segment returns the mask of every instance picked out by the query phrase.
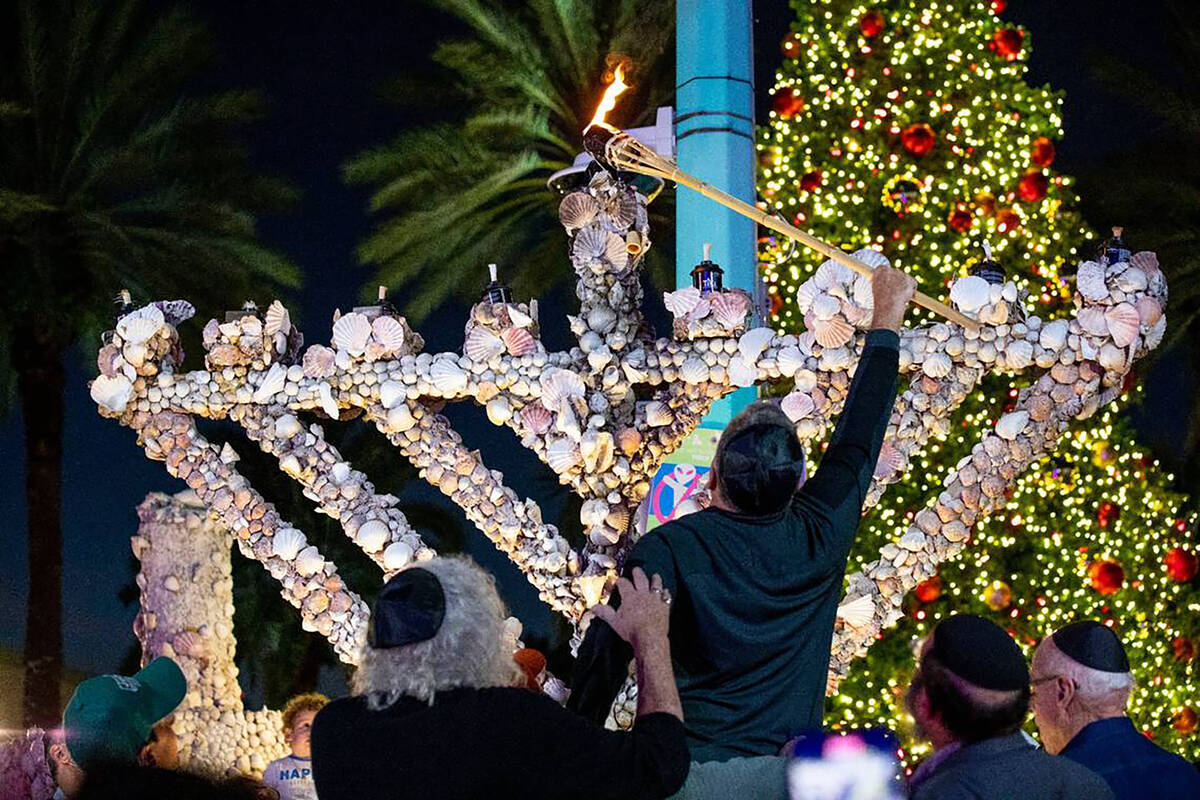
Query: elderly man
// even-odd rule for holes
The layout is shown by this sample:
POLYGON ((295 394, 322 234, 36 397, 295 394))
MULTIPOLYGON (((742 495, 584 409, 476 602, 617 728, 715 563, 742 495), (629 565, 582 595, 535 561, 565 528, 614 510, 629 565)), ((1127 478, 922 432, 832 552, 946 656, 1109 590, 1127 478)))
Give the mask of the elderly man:
MULTIPOLYGON (((832 634, 846 562, 894 402, 898 368, 898 332, 915 284, 904 273, 882 266, 873 274, 874 318, 840 419, 817 473, 806 483, 803 451, 790 421, 776 405, 757 402, 741 412, 722 433, 711 469, 713 506, 669 523, 643 537, 631 551, 624 568, 640 567, 660 576, 673 598, 671 645, 691 755, 698 762, 774 754, 797 733, 821 727, 832 634)), ((580 648, 568 706, 595 720, 603 721, 626 674, 630 652, 604 623, 592 624, 580 648)))
POLYGON ((923 645, 918 666, 906 700, 919 734, 933 745, 935 752, 921 764, 911 780, 912 800, 1008 800, 1019 797, 1065 800, 1101 800, 1114 797, 1101 777, 1073 762, 1041 752, 1020 729, 1029 709, 1030 687, 1028 668, 1018 645, 1003 630, 990 621, 973 615, 957 615, 941 621, 923 645))
POLYGON ((1186 760, 1157 746, 1137 731, 1125 712, 1133 685, 1128 658, 1116 633, 1096 621, 1082 621, 1068 625, 1045 639, 1039 646, 1032 661, 1033 713, 1046 749, 1091 769, 1106 781, 1119 800, 1200 797, 1200 775, 1186 760))
POLYGON ((494 797, 552 798, 665 798, 682 787, 689 765, 667 641, 669 608, 659 579, 648 580, 640 569, 617 585, 624 604, 618 612, 604 606, 595 612, 632 645, 645 691, 632 732, 608 731, 565 710, 547 696, 529 691, 505 641, 503 606, 490 576, 465 558, 437 558, 400 572, 385 584, 372 615, 369 640, 354 678, 355 696, 332 702, 316 715, 312 732, 313 774, 321 800, 371 800, 375 798, 471 798, 494 797))

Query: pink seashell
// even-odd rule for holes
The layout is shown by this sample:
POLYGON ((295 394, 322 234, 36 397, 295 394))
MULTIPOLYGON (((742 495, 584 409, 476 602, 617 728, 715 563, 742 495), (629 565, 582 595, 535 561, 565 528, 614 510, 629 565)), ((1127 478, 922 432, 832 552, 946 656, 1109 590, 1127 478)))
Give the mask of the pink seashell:
POLYGON ((553 423, 554 419, 554 414, 539 402, 528 404, 521 412, 521 419, 528 430, 535 435, 541 435, 547 432, 553 423))
POLYGON ((97 363, 100 373, 105 376, 111 378, 115 377, 120 371, 120 367, 122 360, 120 349, 113 345, 109 344, 101 348, 97 357, 97 363))
POLYGON ((204 644, 203 637, 197 632, 188 630, 180 632, 173 637, 172 645, 177 654, 196 658, 204 656, 204 644))
POLYGON ((695 287, 689 286, 673 292, 664 293, 663 298, 665 307, 677 318, 684 318, 701 302, 701 294, 695 287))
POLYGON ((701 299, 686 316, 687 320, 694 321, 702 319, 708 315, 711 309, 711 303, 709 299, 702 297, 701 299))
POLYGON ((1147 276, 1151 276, 1160 272, 1159 262, 1155 253, 1151 251, 1142 251, 1135 254, 1130 258, 1129 262, 1131 266, 1142 270, 1147 276))
POLYGON ((537 341, 527 329, 515 327, 503 331, 502 338, 505 346, 509 353, 518 357, 530 354, 537 349, 537 341))
POLYGON ((1136 304, 1140 322, 1148 326, 1154 325, 1162 316, 1162 307, 1158 300, 1151 297, 1140 297, 1136 304))
POLYGON ((1137 310, 1131 303, 1121 303, 1109 308, 1105 315, 1108 331, 1112 336, 1114 342, 1121 347, 1127 347, 1136 340, 1139 332, 1140 318, 1137 310))
POLYGON ((828 319, 813 319, 811 329, 818 344, 826 348, 837 348, 843 346, 853 338, 855 329, 850 323, 840 317, 835 317, 828 319))
POLYGON ((861 307, 854 302, 846 300, 841 302, 841 313, 847 320, 851 324, 859 328, 867 328, 873 319, 873 307, 861 307))
POLYGON ((210 319, 203 329, 202 336, 203 347, 207 350, 212 348, 218 341, 220 337, 220 326, 216 319, 210 319))
POLYGON ((708 297, 713 317, 723 328, 733 328, 744 323, 749 310, 749 302, 744 294, 736 292, 722 292, 708 297))
POLYGON ((1110 294, 1105 279, 1105 267, 1097 262, 1087 261, 1080 265, 1077 274, 1077 290, 1086 300, 1098 301, 1106 299, 1110 294))
POLYGON ((1087 333, 1098 336, 1107 336, 1109 331, 1104 308, 1100 307, 1086 307, 1081 309, 1078 315, 1078 319, 1081 327, 1087 333))
POLYGON ((889 442, 885 441, 882 445, 874 471, 874 477, 878 480, 885 480, 894 476, 904 466, 904 455, 889 442))
POLYGON ((816 405, 812 397, 808 394, 797 392, 792 392, 782 399, 780 405, 781 409, 793 423, 812 416, 816 409, 816 405))
POLYGON ((366 360, 369 362, 385 359, 394 354, 393 350, 387 346, 373 339, 371 339, 367 344, 364 355, 366 360))
POLYGON ((336 354, 331 348, 316 344, 309 347, 304 354, 302 361, 303 370, 306 377, 319 379, 328 377, 333 374, 335 368, 336 354))

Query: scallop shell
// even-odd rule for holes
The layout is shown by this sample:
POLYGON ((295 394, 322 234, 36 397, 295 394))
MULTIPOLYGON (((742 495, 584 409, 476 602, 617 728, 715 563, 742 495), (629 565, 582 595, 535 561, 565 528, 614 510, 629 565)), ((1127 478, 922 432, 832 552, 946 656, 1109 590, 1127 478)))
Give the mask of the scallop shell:
POLYGON ((616 228, 625 229, 632 225, 636 219, 638 210, 637 198, 630 191, 622 191, 605 203, 603 211, 611 225, 616 228))
POLYGON ((531 327, 535 320, 532 313, 527 313, 517 306, 513 304, 508 304, 507 311, 510 322, 515 326, 525 328, 531 327))
POLYGON ((841 314, 848 322, 857 328, 864 329, 869 328, 873 320, 873 307, 862 307, 851 301, 848 300, 841 303, 841 314))
POLYGON ((581 455, 578 445, 567 437, 559 437, 546 446, 546 462, 554 472, 561 475, 569 471, 580 463, 581 455))
POLYGON ((571 233, 596 219, 600 211, 599 205, 591 195, 585 192, 579 191, 567 195, 561 202, 559 206, 559 217, 563 226, 571 233))
POLYGON ((867 595, 845 602, 837 607, 836 616, 848 626, 855 629, 862 628, 871 622, 874 617, 875 603, 871 596, 867 595))
POLYGON ((624 506, 618 505, 611 508, 605 518, 605 523, 616 530, 623 532, 627 529, 631 516, 629 510, 624 506))
POLYGON ((386 418, 387 429, 393 432, 403 432, 409 430, 417 424, 417 421, 408 405, 398 405, 388 411, 386 418))
POLYGON ((1156 254, 1151 251, 1141 251, 1132 255, 1129 261, 1130 267, 1142 270, 1148 277, 1156 275, 1161 271, 1156 254))
POLYGON ((1140 325, 1140 318, 1137 308, 1129 303, 1120 303, 1108 309, 1105 315, 1108 331, 1111 335, 1115 344, 1121 347, 1127 347, 1137 339, 1140 325))
POLYGON ((380 386, 379 392, 380 398, 380 404, 386 409, 392 409, 405 400, 407 396, 407 387, 402 381, 389 380, 383 382, 380 386))
POLYGON ((938 379, 944 377, 949 374, 953 366, 950 358, 947 354, 940 352, 936 352, 927 355, 922 364, 922 372, 931 378, 938 379))
POLYGON ((372 519, 361 524, 355 533, 354 540, 366 553, 374 553, 382 549, 390 537, 390 529, 386 523, 377 519, 372 519))
POLYGON ((777 356, 777 364, 782 376, 787 377, 791 377, 800 369, 804 367, 805 361, 805 357, 796 346, 788 346, 781 349, 777 356))
POLYGON ((166 322, 162 310, 153 305, 148 305, 123 316, 117 323, 116 332, 126 344, 138 344, 145 343, 159 331, 166 322))
POLYGON ((1107 336, 1109 333, 1108 325, 1106 319, 1105 309, 1101 307, 1090 306, 1080 309, 1078 316, 1078 320, 1081 328, 1087 333, 1097 336, 1107 336))
POLYGON ((332 337, 334 347, 339 350, 348 352, 351 356, 356 357, 363 355, 372 332, 371 322, 362 314, 357 312, 351 312, 342 316, 334 323, 332 337))
POLYGON ((747 362, 739 353, 731 357, 726 368, 729 381, 732 385, 744 388, 752 387, 757 382, 757 371, 754 365, 747 362))
POLYGON ((1023 339, 1019 339, 1008 343, 1004 350, 1004 356, 1005 362, 1009 370, 1022 370, 1030 366, 1033 362, 1034 350, 1031 343, 1023 339))
POLYGON ((839 285, 847 285, 854 279, 855 274, 851 269, 836 261, 830 259, 822 263, 815 272, 812 279, 819 289, 827 290, 839 285))
POLYGON ((904 455, 890 442, 886 441, 882 444, 874 471, 874 478, 878 480, 886 480, 891 478, 902 468, 904 461, 904 455))
POLYGON ((467 356, 477 363, 484 364, 503 353, 505 349, 505 343, 502 338, 486 328, 476 326, 467 334, 464 346, 464 351, 467 356))
POLYGON ((1160 316, 1158 320, 1151 326, 1145 335, 1144 346, 1149 349, 1156 348, 1161 342, 1165 333, 1166 319, 1164 316, 1160 316))
POLYGON ((288 335, 291 331, 290 315, 286 307, 278 300, 274 300, 266 310, 264 322, 264 333, 268 336, 273 337, 278 334, 288 335))
POLYGON ((205 655, 204 641, 202 636, 198 632, 187 630, 179 633, 174 636, 172 640, 172 646, 176 653, 183 656, 198 658, 205 655))
POLYGON ((818 344, 825 348, 835 348, 843 346, 853 338, 856 329, 842 317, 835 317, 828 319, 814 319, 811 329, 818 344))
POLYGON ((321 382, 318 386, 318 398, 322 409, 325 414, 332 419, 337 420, 340 416, 340 410, 336 401, 333 395, 331 386, 325 382, 321 382))
POLYGON ((98 353, 97 358, 97 364, 100 374, 110 378, 120 374, 122 361, 120 349, 110 343, 102 347, 98 353))
POLYGON ((1133 267, 1129 267, 1122 272, 1116 277, 1115 284, 1118 289, 1124 292, 1129 293, 1145 290, 1148 285, 1148 278, 1145 272, 1140 269, 1133 267))
POLYGON ((325 560, 315 546, 309 545, 300 551, 295 558, 295 569, 301 575, 307 577, 313 575, 322 570, 325 564, 325 560))
POLYGON ((1068 321, 1064 320, 1055 320, 1044 325, 1039 334, 1039 344, 1044 348, 1054 351, 1060 350, 1066 344, 1069 331, 1068 321))
POLYGON ((1106 343, 1099 351, 1097 359, 1106 370, 1121 371, 1125 369, 1128 363, 1128 358, 1126 350, 1112 343, 1106 343))
POLYGON ((114 413, 120 414, 124 412, 133 393, 133 383, 121 373, 114 376, 99 375, 92 383, 90 389, 90 396, 99 405, 114 413))
POLYGON ((390 357, 400 353, 406 346, 406 332, 404 324, 393 316, 383 315, 375 319, 372 323, 372 340, 383 347, 382 357, 390 357))
POLYGON ((641 446, 642 442, 642 434, 635 428, 623 428, 616 434, 616 444, 625 455, 632 456, 637 453, 641 446))
POLYGON ((606 334, 613 330, 617 322, 617 315, 610 305, 599 305, 588 311, 586 315, 586 319, 588 328, 600 334, 606 334))
POLYGON ((815 299, 821 294, 821 290, 814 280, 810 279, 802 283, 796 292, 796 298, 798 307, 802 314, 806 314, 810 310, 815 299))
POLYGON ((649 401, 645 407, 645 417, 647 425, 654 427, 659 427, 669 425, 674 419, 674 414, 666 403, 659 401, 649 401))
POLYGON ((505 330, 502 335, 503 344, 511 355, 519 357, 533 353, 537 348, 537 341, 527 329, 522 327, 512 327, 505 330))
POLYGON ((761 327, 748 330, 738 340, 738 351, 748 364, 753 365, 775 336, 775 331, 770 328, 761 327))
POLYGON ((683 318, 697 306, 701 299, 700 291, 694 287, 688 286, 673 292, 666 292, 663 296, 664 306, 678 318, 683 318))
POLYGON ((783 398, 780 403, 780 408, 793 423, 809 417, 816 411, 815 403, 810 395, 802 392, 792 392, 783 398))
POLYGON ((268 371, 253 394, 253 402, 258 403, 263 403, 272 398, 283 390, 287 379, 287 369, 278 363, 274 363, 268 371))
POLYGON ((812 315, 816 318, 822 320, 829 320, 836 316, 841 310, 841 303, 837 298, 825 293, 820 293, 814 299, 810 310, 812 315))
POLYGON ((1145 325, 1150 326, 1154 325, 1162 316, 1162 306, 1160 302, 1152 297, 1139 297, 1135 306, 1138 312, 1140 322, 1145 325))
POLYGON ((548 431, 554 420, 553 413, 538 401, 525 406, 521 413, 522 422, 529 431, 536 435, 541 435, 548 431))
POLYGON ((542 394, 542 404, 548 409, 559 412, 570 408, 570 399, 577 397, 584 397, 586 387, 581 377, 575 373, 567 370, 555 368, 544 373, 540 382, 542 394))
POLYGON ((468 384, 469 376, 453 359, 443 358, 434 361, 430 369, 430 379, 436 389, 443 395, 455 395, 465 390, 468 384))
POLYGON ((316 344, 311 346, 306 350, 302 360, 304 376, 310 378, 319 379, 331 376, 335 370, 336 353, 331 349, 322 345, 316 344))
POLYGON ((176 327, 195 316, 195 308, 190 302, 183 300, 172 300, 170 301, 156 301, 152 304, 162 311, 166 324, 176 327))
POLYGON ((408 565, 412 561, 414 553, 413 548, 403 541, 396 541, 391 544, 384 550, 383 555, 384 568, 389 571, 394 571, 402 569, 408 565))
POLYGON ((1084 298, 1094 301, 1105 300, 1109 295, 1109 291, 1105 281, 1105 269, 1103 265, 1093 261, 1088 261, 1080 264, 1076 280, 1077 289, 1084 298))
POLYGON ((305 534, 294 528, 286 527, 276 531, 271 539, 272 555, 289 561, 295 558, 298 553, 307 545, 305 534))
POLYGON ((709 297, 712 316, 722 327, 728 329, 736 327, 744 322, 749 311, 749 302, 745 295, 737 292, 720 292, 709 297))
POLYGON ((952 286, 950 292, 950 300, 957 308, 965 313, 972 313, 977 312, 988 303, 990 286, 984 278, 972 275, 958 279, 952 286))
POLYGON ((580 439, 580 450, 585 468, 592 473, 601 473, 607 471, 612 464, 615 456, 615 443, 611 433, 592 430, 587 430, 580 439))
POLYGON ((816 373, 808 369, 800 369, 795 372, 793 377, 795 386, 795 391, 809 393, 813 391, 817 384, 817 377, 816 373))
POLYGON ((852 355, 849 349, 844 347, 830 348, 824 350, 819 359, 819 366, 822 370, 833 371, 838 371, 848 367, 852 359, 852 355))
POLYGON ((510 402, 504 397, 496 397, 486 403, 486 412, 489 420, 495 425, 502 425, 508 422, 512 417, 513 412, 510 402))
POLYGON ((851 297, 854 304, 863 309, 873 309, 874 299, 872 281, 870 276, 862 275, 857 275, 854 282, 851 297))
POLYGON ((711 304, 709 298, 703 297, 699 301, 686 316, 686 320, 699 320, 707 316, 711 309, 711 304))
POLYGON ((592 260, 604 258, 607 252, 608 232, 599 228, 589 227, 580 230, 575 236, 572 246, 572 259, 586 263, 592 260))
POLYGON ((684 383, 691 384, 698 384, 707 381, 709 377, 709 369, 706 363, 700 358, 693 357, 686 360, 679 369, 679 377, 684 383))
POLYGON ((1003 415, 995 425, 996 434, 1003 439, 1010 441, 1015 440, 1021 433, 1029 422, 1030 416, 1026 410, 1017 410, 1003 415))

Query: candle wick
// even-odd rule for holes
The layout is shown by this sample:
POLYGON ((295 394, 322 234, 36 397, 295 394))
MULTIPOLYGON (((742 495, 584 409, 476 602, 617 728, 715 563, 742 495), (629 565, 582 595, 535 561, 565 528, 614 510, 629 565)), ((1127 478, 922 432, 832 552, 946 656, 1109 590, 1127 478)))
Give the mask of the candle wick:
POLYGON ((982 246, 987 260, 992 260, 992 251, 990 243, 984 242, 982 246))
POLYGON ((711 252, 712 244, 707 242, 703 244, 703 261, 711 261, 711 252))
POLYGON ((498 280, 497 264, 491 262, 488 266, 491 282, 497 282, 498 280))
POLYGON ((387 287, 381 284, 378 288, 378 301, 382 302, 386 299, 387 287))

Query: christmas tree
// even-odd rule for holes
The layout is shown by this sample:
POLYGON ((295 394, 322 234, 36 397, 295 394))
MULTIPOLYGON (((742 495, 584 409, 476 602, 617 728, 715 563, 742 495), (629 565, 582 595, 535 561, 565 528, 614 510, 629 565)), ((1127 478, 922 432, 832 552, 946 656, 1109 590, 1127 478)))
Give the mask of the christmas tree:
MULTIPOLYGON (((868 5, 850 0, 794 1, 799 18, 782 44, 785 59, 777 77, 770 120, 760 136, 761 192, 768 207, 814 234, 848 248, 877 247, 932 295, 980 264, 985 242, 1003 269, 1029 292, 1030 312, 1046 319, 1069 314, 1069 275, 1092 236, 1077 213, 1071 178, 1054 172, 1055 142, 1062 135, 1059 94, 1024 83, 1030 41, 1026 30, 1002 20, 1003 0, 978 0, 954 4, 899 0, 868 5)), ((1136 725, 1163 745, 1195 760, 1200 754, 1196 732, 1200 693, 1192 681, 1200 627, 1194 520, 1186 515, 1186 498, 1169 490, 1173 479, 1135 445, 1129 425, 1110 411, 1078 424, 1063 440, 1057 453, 1024 476, 1003 509, 977 526, 969 550, 909 596, 904 620, 873 646, 831 699, 827 721, 836 727, 876 724, 905 729, 902 695, 913 670, 913 645, 947 613, 983 613, 1008 629, 1029 652, 1043 636, 1071 620, 1090 618, 1109 623, 1125 642, 1138 684, 1130 709, 1136 725)), ((1016 397, 1017 385, 1004 375, 992 375, 960 410, 952 434, 931 444, 862 524, 849 569, 861 569, 939 490, 944 476, 1016 397)), ((820 261, 780 240, 763 240, 762 269, 775 327, 802 328, 794 292, 820 261)))

